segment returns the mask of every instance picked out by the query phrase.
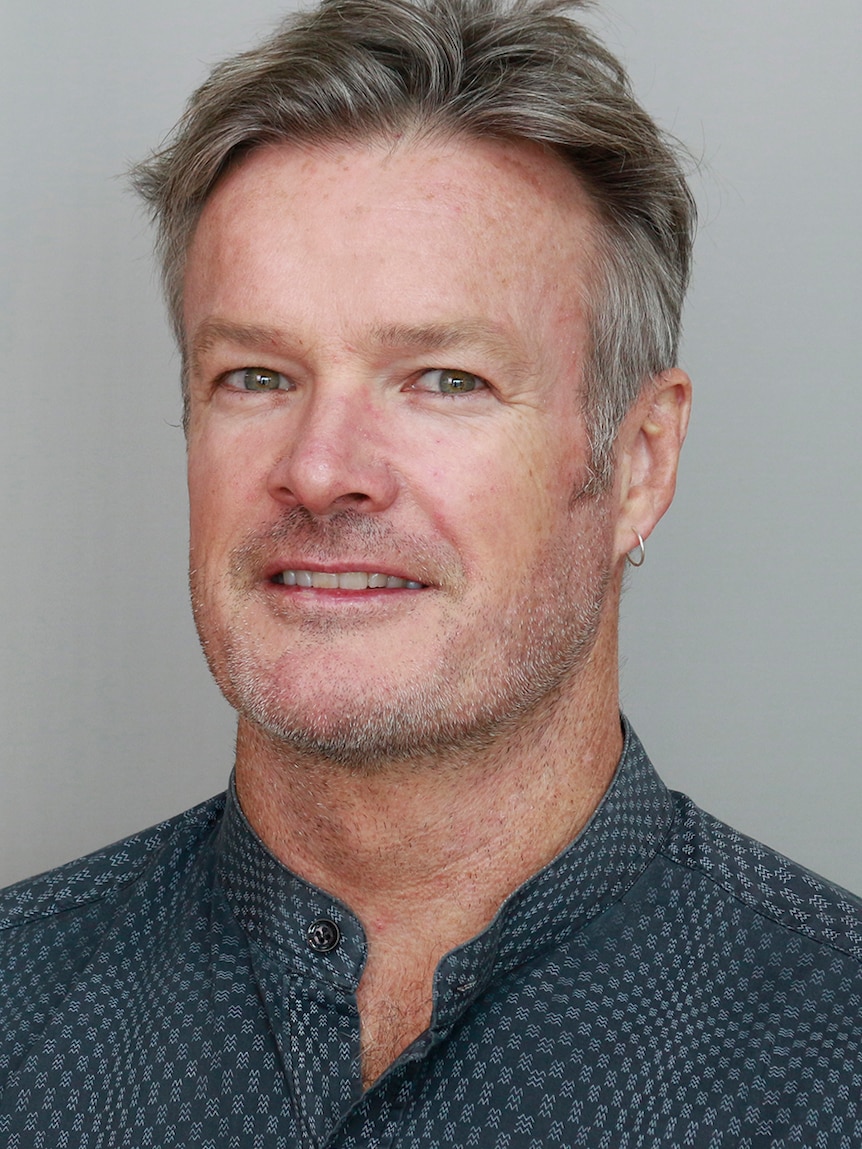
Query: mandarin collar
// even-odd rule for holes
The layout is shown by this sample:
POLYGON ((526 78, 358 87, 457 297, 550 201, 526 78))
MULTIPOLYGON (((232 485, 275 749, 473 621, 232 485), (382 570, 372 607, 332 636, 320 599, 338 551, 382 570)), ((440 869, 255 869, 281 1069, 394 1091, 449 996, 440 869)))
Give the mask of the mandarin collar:
MULTIPOLYGON (((630 724, 623 718, 624 747, 614 777, 592 817, 568 847, 509 896, 485 931, 443 956, 435 976, 435 1010, 432 1028, 446 1028, 487 985, 547 949, 561 944, 621 897, 643 872, 666 836, 672 817, 672 798, 654 770, 630 724)), ((351 993, 357 988, 368 950, 361 923, 341 901, 292 873, 266 848, 241 811, 232 778, 224 816, 215 844, 219 878, 235 917, 250 940, 293 972, 333 982, 351 993), (327 953, 315 948, 313 927, 333 922, 338 943, 327 953)))

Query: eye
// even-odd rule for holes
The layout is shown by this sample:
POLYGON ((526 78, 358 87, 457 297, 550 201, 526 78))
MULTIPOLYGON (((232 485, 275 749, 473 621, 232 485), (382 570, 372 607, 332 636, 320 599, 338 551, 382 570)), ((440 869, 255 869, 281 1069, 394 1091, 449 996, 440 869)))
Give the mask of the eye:
POLYGON ((250 367, 229 372, 225 377, 225 384, 239 390, 254 391, 271 391, 289 389, 291 385, 289 380, 282 374, 273 370, 259 367, 250 367))
POLYGON ((465 394, 478 390, 486 389, 487 385, 481 378, 472 373, 456 369, 444 368, 428 370, 422 373, 415 385, 417 389, 453 396, 465 394))

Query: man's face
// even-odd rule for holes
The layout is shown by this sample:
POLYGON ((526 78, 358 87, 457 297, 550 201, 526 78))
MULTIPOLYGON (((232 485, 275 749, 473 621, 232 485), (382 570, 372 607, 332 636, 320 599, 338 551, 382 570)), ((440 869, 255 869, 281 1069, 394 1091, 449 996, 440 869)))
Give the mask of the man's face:
POLYGON ((322 752, 355 766, 481 744, 578 680, 600 625, 612 566, 614 519, 610 495, 586 497, 589 446, 578 400, 588 335, 584 307, 592 218, 586 198, 561 161, 527 145, 463 141, 303 149, 281 146, 257 150, 222 180, 205 207, 188 256, 184 313, 190 369, 189 477, 191 509, 191 580, 196 621, 213 674, 241 716, 305 751, 322 752))

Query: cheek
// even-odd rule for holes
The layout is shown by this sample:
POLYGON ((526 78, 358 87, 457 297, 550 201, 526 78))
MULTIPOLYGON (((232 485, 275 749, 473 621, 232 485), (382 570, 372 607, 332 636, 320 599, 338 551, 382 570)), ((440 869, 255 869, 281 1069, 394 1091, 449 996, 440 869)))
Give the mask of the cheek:
POLYGON ((549 538, 560 533, 569 519, 570 494, 576 482, 576 451, 563 451, 542 429, 519 424, 501 434, 481 437, 450 452, 447 465, 428 466, 423 479, 429 511, 437 530, 454 541, 467 567, 484 568, 490 558, 509 569, 530 563, 549 538))
POLYGON ((529 427, 526 433, 510 436, 505 448, 505 463, 500 481, 507 485, 509 497, 523 508, 535 523, 555 521, 561 509, 568 506, 570 493, 583 466, 574 435, 563 435, 550 425, 550 417, 538 426, 529 427))
POLYGON ((250 526, 252 508, 259 503, 266 490, 265 476, 258 457, 248 454, 243 443, 231 437, 202 434, 189 444, 188 461, 188 479, 191 545, 193 550, 203 547, 207 550, 228 550, 236 543, 236 531, 250 526))

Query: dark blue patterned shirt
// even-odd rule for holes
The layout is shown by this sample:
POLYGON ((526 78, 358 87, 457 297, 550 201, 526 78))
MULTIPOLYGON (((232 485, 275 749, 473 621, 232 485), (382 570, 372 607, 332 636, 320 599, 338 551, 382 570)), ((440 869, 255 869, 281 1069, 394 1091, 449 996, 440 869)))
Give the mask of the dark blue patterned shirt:
POLYGON ((342 904, 289 873, 263 848, 230 795, 82 860, 0 894, 0 1144, 6 1149, 112 1149, 123 1146, 189 1149, 280 1149, 330 1146, 345 1149, 545 1149, 549 1147, 734 1149, 803 1146, 818 1149, 862 1147, 862 903, 707 816, 661 783, 629 730, 615 782, 586 828, 566 851, 513 894, 484 933, 444 957, 435 973, 433 1023, 368 1092, 362 1094, 356 991, 366 951, 361 925, 342 904))

